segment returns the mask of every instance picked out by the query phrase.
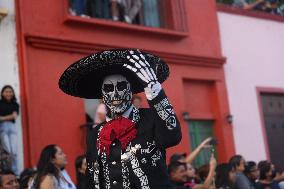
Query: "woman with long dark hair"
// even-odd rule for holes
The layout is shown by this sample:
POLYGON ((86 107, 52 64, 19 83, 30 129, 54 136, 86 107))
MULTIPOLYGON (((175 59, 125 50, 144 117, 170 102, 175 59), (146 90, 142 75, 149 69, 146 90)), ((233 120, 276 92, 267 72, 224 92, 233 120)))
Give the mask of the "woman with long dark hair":
POLYGON ((82 156, 78 156, 75 161, 76 174, 77 182, 77 189, 85 189, 86 177, 85 173, 86 171, 87 165, 86 160, 86 156, 84 155, 80 155, 82 156))
POLYGON ((216 178, 215 182, 216 186, 217 189, 231 189, 233 188, 233 184, 235 180, 235 173, 233 167, 229 164, 224 163, 217 166, 216 171, 216 178))
POLYGON ((17 161, 18 158, 17 153, 17 129, 15 123, 15 121, 19 113, 19 104, 17 103, 17 99, 16 99, 14 90, 11 85, 7 85, 2 88, 1 92, 0 107, 0 135, 1 143, 4 149, 8 152, 11 157, 12 161, 12 165, 11 169, 17 174, 18 174, 18 170, 17 161))
POLYGON ((65 179, 61 173, 61 170, 65 168, 66 163, 67 165, 66 156, 60 147, 56 145, 52 144, 45 147, 42 151, 37 166, 37 173, 33 181, 32 185, 32 189, 61 189, 63 185, 71 185, 70 188, 72 188, 72 185, 65 179))
POLYGON ((233 187, 236 189, 251 189, 251 185, 249 180, 245 175, 244 173, 246 162, 243 156, 239 155, 235 155, 230 158, 229 163, 233 168, 235 172, 236 176, 236 179, 233 187))

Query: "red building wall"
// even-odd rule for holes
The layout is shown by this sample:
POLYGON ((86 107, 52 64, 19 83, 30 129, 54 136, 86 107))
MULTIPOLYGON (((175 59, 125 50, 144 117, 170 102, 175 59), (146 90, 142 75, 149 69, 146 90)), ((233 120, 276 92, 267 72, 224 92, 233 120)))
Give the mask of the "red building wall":
POLYGON ((59 144, 67 154, 69 162, 68 170, 73 172, 73 164, 75 157, 83 152, 83 131, 79 128, 85 121, 84 107, 83 100, 66 95, 58 89, 58 79, 67 66, 82 57, 100 50, 108 48, 138 48, 155 53, 168 62, 171 70, 170 78, 163 85, 173 105, 182 125, 183 137, 181 144, 169 150, 169 154, 175 151, 188 152, 190 148, 187 123, 183 119, 181 114, 185 111, 189 112, 192 119, 214 119, 214 134, 219 141, 218 150, 219 161, 226 161, 234 152, 234 146, 232 128, 225 119, 229 112, 223 66, 225 60, 222 56, 219 36, 215 0, 209 0, 200 1, 194 0, 165 0, 167 16, 167 20, 173 29, 160 29, 103 20, 76 17, 68 15, 68 0, 35 1, 29 0, 16 0, 17 20, 17 30, 21 85, 21 94, 23 121, 25 166, 35 165, 42 147, 51 143, 59 144), (183 10, 177 9, 177 3, 182 3, 183 10))

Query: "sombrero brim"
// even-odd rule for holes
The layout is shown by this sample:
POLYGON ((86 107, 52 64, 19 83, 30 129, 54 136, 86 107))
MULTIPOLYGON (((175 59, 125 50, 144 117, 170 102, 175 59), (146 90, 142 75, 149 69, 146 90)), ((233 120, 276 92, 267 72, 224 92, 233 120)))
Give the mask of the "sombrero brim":
MULTIPOLYGON (((125 57, 130 54, 129 53, 130 50, 138 52, 137 50, 131 49, 117 49, 113 50, 109 50, 96 53, 81 59, 68 67, 61 76, 59 82, 59 88, 65 93, 72 96, 90 99, 98 99, 102 97, 101 89, 104 78, 109 75, 116 74, 120 74, 126 77, 131 84, 133 94, 138 93, 144 91, 144 88, 136 74, 122 66, 129 60, 125 57)), ((140 51, 145 57, 155 72, 157 76, 158 81, 162 83, 168 78, 169 74, 169 69, 167 64, 162 60, 158 57, 152 54, 140 51)))

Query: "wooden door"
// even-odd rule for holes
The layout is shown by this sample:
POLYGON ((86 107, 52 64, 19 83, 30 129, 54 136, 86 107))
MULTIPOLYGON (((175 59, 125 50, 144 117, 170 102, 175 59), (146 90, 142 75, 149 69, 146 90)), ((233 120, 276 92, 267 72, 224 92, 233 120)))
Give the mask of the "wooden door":
MULTIPOLYGON (((191 146, 192 151, 193 150, 204 140, 209 137, 214 137, 213 134, 213 121, 207 121, 193 120, 188 122, 189 130, 189 134, 191 146)), ((207 149, 203 149, 201 152, 194 161, 193 164, 196 168, 198 168, 203 165, 209 163, 210 155, 211 157, 211 149, 209 148, 207 149)))
POLYGON ((263 111, 264 121, 267 139, 268 146, 269 148, 270 156, 272 163, 274 163, 278 169, 284 170, 284 152, 283 148, 284 140, 284 94, 280 94, 262 93, 261 96, 263 111))

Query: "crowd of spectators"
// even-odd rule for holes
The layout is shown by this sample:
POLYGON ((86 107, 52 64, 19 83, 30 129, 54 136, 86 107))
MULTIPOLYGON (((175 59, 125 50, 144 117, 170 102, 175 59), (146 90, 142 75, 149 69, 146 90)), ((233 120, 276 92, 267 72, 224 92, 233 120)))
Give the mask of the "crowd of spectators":
POLYGON ((136 24, 148 26, 153 27, 160 27, 160 6, 159 0, 70 0, 70 7, 69 11, 71 15, 73 15, 90 18, 111 19, 109 20, 125 22, 131 24, 136 24))
MULTIPOLYGON (((71 15, 84 17, 89 18, 93 18, 106 19, 116 21, 125 22, 125 23, 142 25, 152 27, 163 27, 163 15, 167 14, 167 10, 164 10, 164 0, 69 0, 69 12, 71 15)), ((284 15, 284 0, 217 0, 218 3, 225 4, 229 5, 236 8, 252 11, 257 11, 264 12, 269 14, 278 15, 284 15)))
POLYGON ((209 138, 201 143, 190 155, 182 154, 175 154, 171 157, 169 165, 169 176, 176 189, 246 189, 284 189, 284 171, 278 170, 271 161, 264 160, 257 163, 253 161, 247 161, 240 155, 233 155, 228 162, 218 164, 212 152, 210 160, 208 163, 198 168, 193 168, 192 163, 193 161, 202 150, 207 147, 211 139, 209 138))
MULTIPOLYGON (((211 138, 207 138, 195 149, 190 154, 180 153, 173 154, 170 158, 168 165, 168 174, 174 188, 177 189, 284 189, 284 172, 279 170, 269 161, 265 160, 257 163, 252 161, 247 161, 240 155, 235 155, 230 158, 228 162, 218 164, 213 152, 208 163, 197 168, 192 165, 194 161, 202 151, 204 148, 213 148, 210 144, 211 138)), ((43 148, 38 161, 36 169, 25 169, 18 177, 13 171, 4 169, 0 171, 0 189, 82 189, 86 189, 86 178, 85 174, 87 166, 85 154, 77 157, 74 164, 74 168, 76 172, 76 180, 74 183, 71 179, 65 168, 67 163, 66 156, 63 151, 58 145, 52 144, 43 148)))
POLYGON ((284 15, 284 1, 282 0, 217 0, 218 3, 228 4, 234 6, 232 7, 240 8, 246 10, 258 11, 265 12, 270 14, 279 15, 284 15))

